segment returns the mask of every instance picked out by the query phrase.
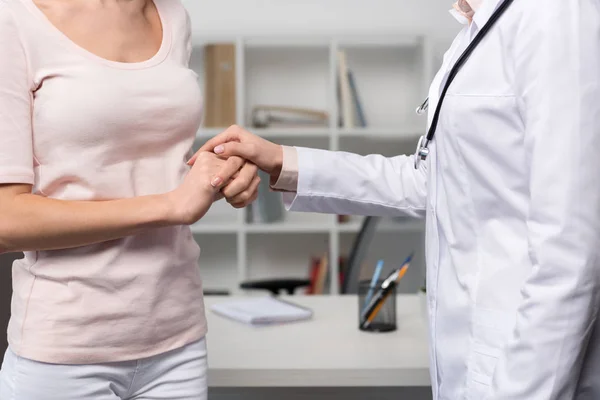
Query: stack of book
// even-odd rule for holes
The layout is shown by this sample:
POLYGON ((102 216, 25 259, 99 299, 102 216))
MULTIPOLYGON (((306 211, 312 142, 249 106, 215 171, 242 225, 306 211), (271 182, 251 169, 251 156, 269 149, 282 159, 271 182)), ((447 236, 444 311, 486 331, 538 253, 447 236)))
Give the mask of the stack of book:
POLYGON ((329 117, 327 113, 323 111, 295 107, 269 106, 262 105, 254 107, 252 114, 252 126, 255 128, 278 128, 319 127, 327 127, 329 124, 329 117))
POLYGON ((367 126, 367 122, 362 103, 359 96, 356 80, 352 71, 349 67, 345 51, 338 51, 338 80, 337 84, 338 90, 338 102, 340 111, 339 113, 340 117, 339 126, 348 129, 359 127, 363 128, 367 126))
MULTIPOLYGON (((330 272, 329 259, 328 254, 320 257, 312 257, 309 272, 310 284, 306 291, 306 294, 311 295, 321 295, 329 292, 330 282, 331 276, 330 272)), ((340 269, 338 278, 340 287, 341 287, 344 281, 346 266, 346 259, 342 257, 340 260, 340 269)))

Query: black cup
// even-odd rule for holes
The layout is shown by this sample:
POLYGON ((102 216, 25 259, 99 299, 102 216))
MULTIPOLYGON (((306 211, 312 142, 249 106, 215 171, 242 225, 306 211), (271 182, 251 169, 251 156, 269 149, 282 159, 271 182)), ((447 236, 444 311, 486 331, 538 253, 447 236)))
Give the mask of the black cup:
POLYGON ((372 321, 368 326, 364 325, 364 318, 369 302, 376 296, 383 281, 378 281, 373 289, 370 281, 363 281, 359 283, 358 295, 359 307, 358 306, 359 329, 368 332, 391 332, 397 329, 396 291, 395 287, 390 290, 383 304, 372 321))

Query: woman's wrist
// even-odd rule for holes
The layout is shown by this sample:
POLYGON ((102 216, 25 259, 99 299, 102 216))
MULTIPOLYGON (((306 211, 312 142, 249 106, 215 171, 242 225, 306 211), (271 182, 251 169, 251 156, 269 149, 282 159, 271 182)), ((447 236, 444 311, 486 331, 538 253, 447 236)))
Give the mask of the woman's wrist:
POLYGON ((151 203, 153 203, 152 210, 149 214, 151 219, 151 224, 158 227, 177 225, 183 225, 185 224, 182 210, 178 210, 175 199, 176 193, 173 191, 167 193, 153 196, 150 196, 152 199, 151 203))

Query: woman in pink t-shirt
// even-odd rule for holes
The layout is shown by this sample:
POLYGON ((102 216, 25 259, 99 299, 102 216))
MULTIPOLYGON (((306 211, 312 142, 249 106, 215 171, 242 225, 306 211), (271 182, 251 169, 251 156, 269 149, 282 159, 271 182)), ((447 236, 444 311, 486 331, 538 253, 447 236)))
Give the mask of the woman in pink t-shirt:
POLYGON ((224 197, 235 207, 243 207, 255 198, 258 182, 256 167, 238 158, 224 160, 206 152, 191 169, 186 164, 201 118, 201 95, 196 76, 188 67, 191 50, 191 27, 185 10, 178 0, 0 0, 0 252, 24 251, 26 257, 13 265, 13 303, 8 335, 10 348, 4 359, 0 380, 1 400, 206 399, 206 325, 198 263, 199 249, 188 226, 202 218, 217 198, 224 197), (209 181, 225 165, 228 171, 223 181, 209 181))

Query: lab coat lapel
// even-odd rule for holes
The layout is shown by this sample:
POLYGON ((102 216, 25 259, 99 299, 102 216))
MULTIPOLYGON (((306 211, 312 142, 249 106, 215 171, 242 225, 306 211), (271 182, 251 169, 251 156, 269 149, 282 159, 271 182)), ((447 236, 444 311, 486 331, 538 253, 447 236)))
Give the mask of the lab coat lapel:
POLYGON ((485 0, 481 6, 473 16, 473 20, 470 26, 465 27, 459 39, 454 42, 449 52, 449 56, 442 67, 444 74, 439 81, 440 83, 436 97, 440 96, 444 86, 451 71, 452 67, 460 56, 463 53, 479 31, 488 21, 497 8, 502 4, 504 0, 485 0))

